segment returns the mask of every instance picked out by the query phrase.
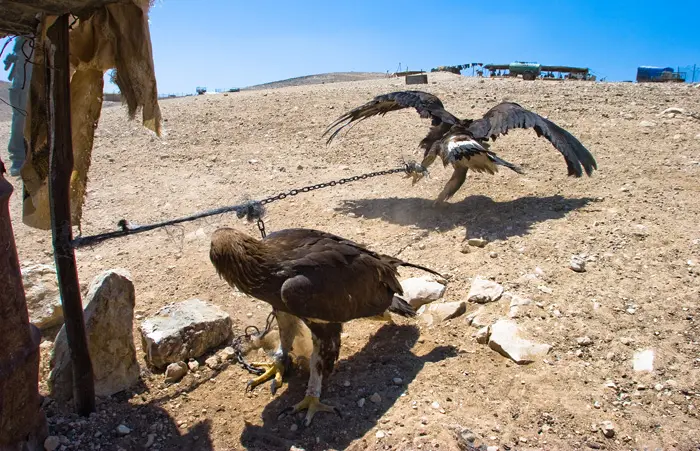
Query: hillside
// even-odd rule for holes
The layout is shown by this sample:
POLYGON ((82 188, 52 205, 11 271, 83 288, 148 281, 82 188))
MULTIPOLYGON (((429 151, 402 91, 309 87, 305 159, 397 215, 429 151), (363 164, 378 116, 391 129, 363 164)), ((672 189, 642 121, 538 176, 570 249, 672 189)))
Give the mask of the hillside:
POLYGON ((296 77, 288 79, 265 83, 244 88, 244 90, 249 90, 272 89, 288 87, 343 82, 369 80, 381 78, 385 78, 387 74, 376 72, 336 72, 332 73, 327 73, 296 77))

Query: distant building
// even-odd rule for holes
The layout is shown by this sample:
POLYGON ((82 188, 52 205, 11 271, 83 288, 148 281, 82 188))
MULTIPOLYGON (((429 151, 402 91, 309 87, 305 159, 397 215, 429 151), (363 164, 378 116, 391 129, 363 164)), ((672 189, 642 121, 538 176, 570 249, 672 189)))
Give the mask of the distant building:
POLYGON ((672 67, 639 66, 637 70, 636 82, 685 82, 685 73, 675 72, 672 67))

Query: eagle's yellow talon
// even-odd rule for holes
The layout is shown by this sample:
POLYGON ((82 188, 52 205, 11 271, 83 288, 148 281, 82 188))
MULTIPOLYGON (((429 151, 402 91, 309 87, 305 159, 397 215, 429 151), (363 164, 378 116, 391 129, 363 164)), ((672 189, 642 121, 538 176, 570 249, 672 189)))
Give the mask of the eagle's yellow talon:
POLYGON ((271 386, 272 394, 274 395, 277 389, 281 387, 282 383, 283 373, 284 372, 283 368, 278 368, 278 364, 265 362, 263 363, 252 363, 250 366, 266 368, 265 372, 261 375, 251 380, 247 383, 246 390, 252 390, 259 385, 271 379, 274 379, 271 386))
POLYGON ((281 418, 289 414, 292 415, 303 410, 308 410, 304 422, 304 426, 309 426, 314 416, 318 412, 328 412, 335 413, 342 418, 339 408, 321 403, 318 397, 310 396, 306 396, 303 400, 295 405, 287 408, 282 411, 278 417, 281 418))

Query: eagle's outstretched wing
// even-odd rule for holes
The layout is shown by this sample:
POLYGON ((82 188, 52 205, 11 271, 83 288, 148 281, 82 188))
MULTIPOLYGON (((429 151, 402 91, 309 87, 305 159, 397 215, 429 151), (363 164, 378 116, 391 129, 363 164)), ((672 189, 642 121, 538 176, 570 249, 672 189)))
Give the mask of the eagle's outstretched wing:
POLYGON ((508 130, 514 128, 533 128, 539 137, 543 136, 564 156, 568 169, 568 174, 578 177, 582 176, 582 165, 587 175, 591 175, 594 169, 597 169, 597 164, 593 156, 574 136, 551 121, 512 102, 503 102, 490 109, 482 118, 474 121, 468 126, 468 130, 474 138, 486 140, 490 138, 494 140, 501 134, 507 134, 508 130))
POLYGON ((450 124, 455 124, 459 122, 457 118, 445 110, 443 105, 439 98, 431 94, 421 91, 398 91, 377 96, 365 104, 353 109, 341 116, 328 127, 322 136, 325 136, 333 130, 327 141, 328 145, 341 130, 354 122, 358 122, 375 115, 383 115, 389 112, 407 108, 415 108, 422 118, 429 118, 433 119, 433 125, 437 125, 442 122, 450 124))

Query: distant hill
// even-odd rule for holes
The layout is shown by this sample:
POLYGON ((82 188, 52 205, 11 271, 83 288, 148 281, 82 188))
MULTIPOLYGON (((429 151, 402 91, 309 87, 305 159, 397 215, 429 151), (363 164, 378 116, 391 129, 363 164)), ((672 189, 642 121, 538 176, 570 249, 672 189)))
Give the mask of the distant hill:
POLYGON ((356 81, 376 79, 386 77, 386 73, 376 72, 335 72, 304 76, 266 83, 243 88, 245 90, 273 89, 294 86, 309 85, 330 83, 356 81))

